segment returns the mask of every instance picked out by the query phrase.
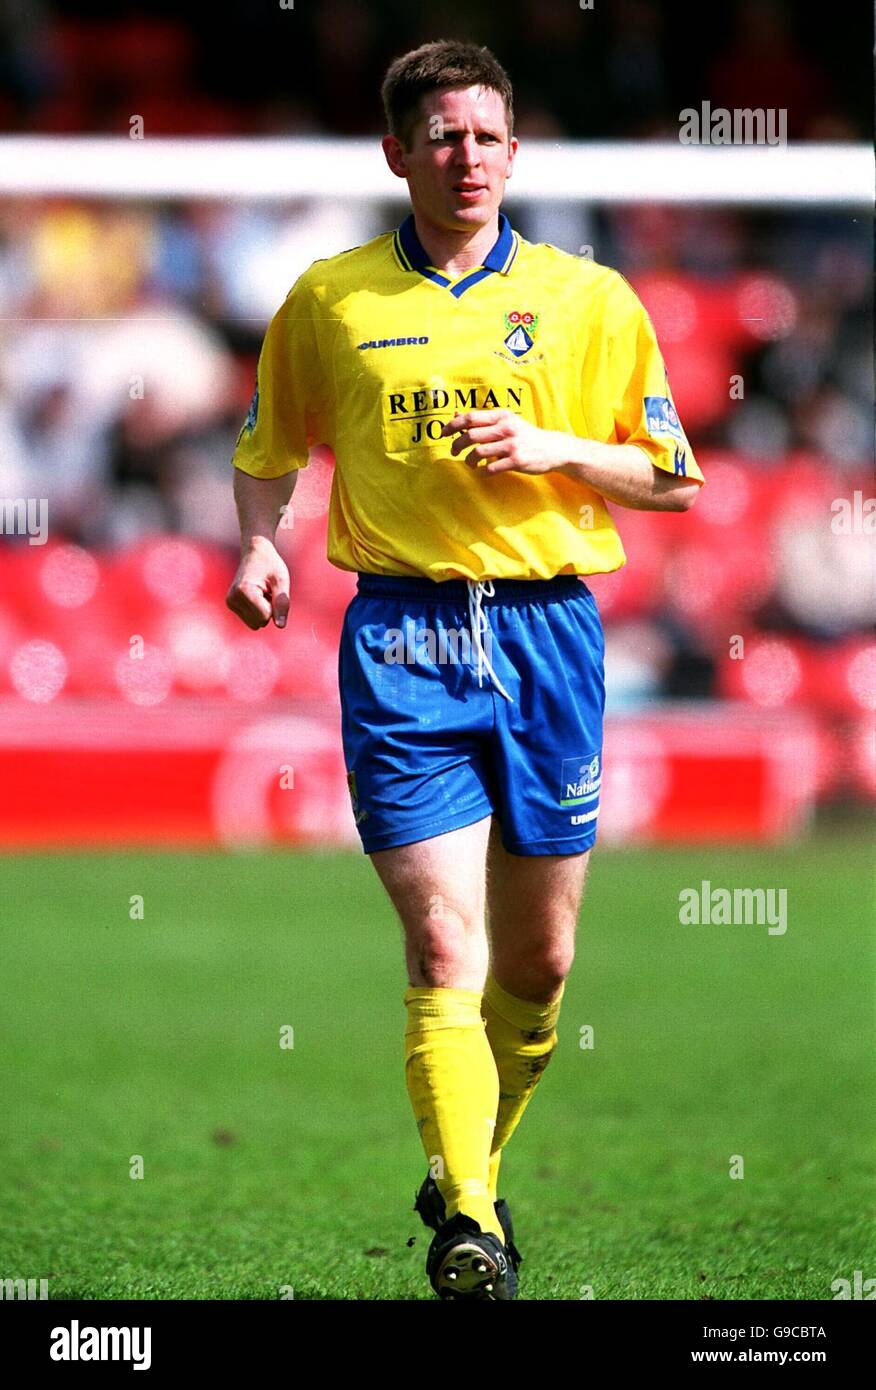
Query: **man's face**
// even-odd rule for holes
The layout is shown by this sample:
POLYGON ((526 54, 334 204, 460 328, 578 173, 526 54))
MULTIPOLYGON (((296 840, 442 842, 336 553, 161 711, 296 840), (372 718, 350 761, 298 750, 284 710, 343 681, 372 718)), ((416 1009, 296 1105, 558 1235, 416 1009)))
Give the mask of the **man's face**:
POLYGON ((515 137, 509 140, 505 107, 500 94, 490 89, 474 87, 434 91, 421 98, 420 115, 410 136, 411 146, 406 150, 394 136, 386 136, 382 144, 392 171, 408 180, 413 209, 447 230, 475 229, 488 223, 495 215, 503 199, 505 180, 511 173, 518 142, 515 137))

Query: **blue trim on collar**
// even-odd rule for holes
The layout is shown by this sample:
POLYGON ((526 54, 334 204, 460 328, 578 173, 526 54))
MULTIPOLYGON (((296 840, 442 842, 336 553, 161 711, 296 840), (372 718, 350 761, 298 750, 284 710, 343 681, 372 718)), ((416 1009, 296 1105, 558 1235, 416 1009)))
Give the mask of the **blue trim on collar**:
POLYGON ((474 270, 463 279, 453 285, 449 286, 450 292, 453 296, 458 298, 469 288, 493 272, 489 269, 483 267, 474 270))
MULTIPOLYGON (((507 273, 514 258, 512 253, 515 249, 514 233, 506 214, 499 212, 499 232, 496 241, 482 263, 487 272, 507 273)), ((414 270, 425 273, 431 265, 428 255, 422 245, 416 232, 414 214, 410 213, 399 227, 396 234, 401 251, 414 270)), ((454 293, 462 293, 462 286, 476 282, 467 277, 455 287, 454 293)), ((434 269, 429 278, 435 279, 434 269)))

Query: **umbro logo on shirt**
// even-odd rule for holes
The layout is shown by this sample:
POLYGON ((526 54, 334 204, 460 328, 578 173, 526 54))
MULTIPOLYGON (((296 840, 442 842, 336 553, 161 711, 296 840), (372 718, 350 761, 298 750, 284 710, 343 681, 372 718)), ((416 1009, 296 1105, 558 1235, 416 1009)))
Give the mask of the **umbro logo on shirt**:
POLYGON ((416 345, 422 345, 429 342, 428 336, 420 336, 418 337, 403 337, 364 341, 357 345, 358 350, 416 345))

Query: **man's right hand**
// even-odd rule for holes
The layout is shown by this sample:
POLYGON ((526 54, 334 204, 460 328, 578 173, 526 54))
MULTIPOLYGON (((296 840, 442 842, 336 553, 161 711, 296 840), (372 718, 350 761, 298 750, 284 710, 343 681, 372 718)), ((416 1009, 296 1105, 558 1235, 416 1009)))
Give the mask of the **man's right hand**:
POLYGON ((272 543, 263 537, 255 537, 242 556, 240 564, 226 596, 226 604, 250 629, 257 630, 263 628, 272 618, 278 628, 285 627, 290 601, 289 592, 290 582, 288 568, 272 543))

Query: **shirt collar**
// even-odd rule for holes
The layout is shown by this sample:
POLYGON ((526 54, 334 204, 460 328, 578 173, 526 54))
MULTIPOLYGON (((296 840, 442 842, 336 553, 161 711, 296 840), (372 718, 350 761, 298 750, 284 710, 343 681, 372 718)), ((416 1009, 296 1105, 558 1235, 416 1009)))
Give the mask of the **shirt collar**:
MULTIPOLYGON (((416 233, 414 214, 410 213, 397 230, 396 241, 402 263, 408 268, 421 272, 431 266, 431 262, 416 233)), ((482 263, 487 270, 507 274, 513 261, 516 250, 516 238, 507 216, 500 211, 498 222, 499 229, 497 239, 482 263)))

